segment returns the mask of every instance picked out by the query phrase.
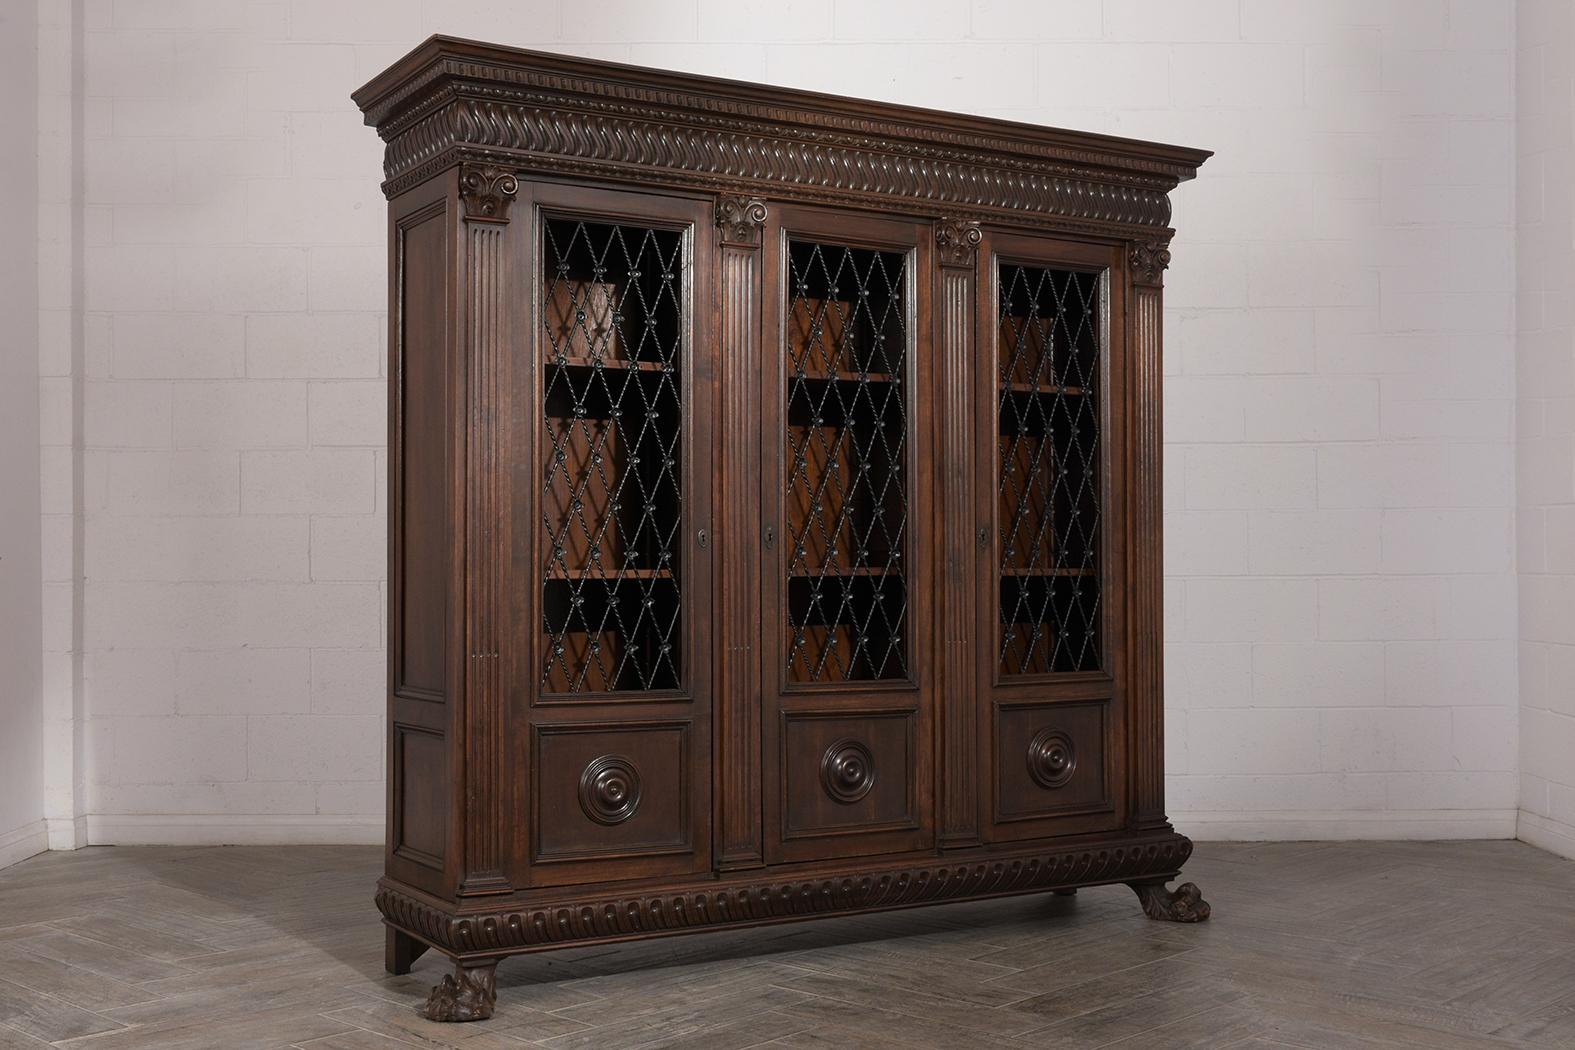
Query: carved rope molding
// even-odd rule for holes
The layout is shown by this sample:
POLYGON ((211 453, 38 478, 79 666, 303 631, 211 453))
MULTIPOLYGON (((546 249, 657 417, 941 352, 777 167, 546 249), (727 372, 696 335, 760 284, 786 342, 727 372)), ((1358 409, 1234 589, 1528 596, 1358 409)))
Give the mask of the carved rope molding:
POLYGON ((1170 209, 1167 190, 1174 180, 1140 179, 1150 185, 1125 184, 1113 173, 1108 181, 1032 168, 958 151, 920 150, 902 143, 872 139, 859 146, 795 139, 781 132, 701 127, 533 104, 457 97, 389 139, 385 156, 385 193, 392 198, 461 159, 505 161, 520 168, 647 181, 658 175, 678 184, 708 190, 737 188, 740 182, 769 186, 774 194, 829 201, 860 195, 889 204, 893 198, 937 206, 954 205, 1037 224, 1080 224, 1090 228, 1168 228, 1170 209))
POLYGON ((1133 844, 1067 850, 1023 856, 923 865, 870 872, 762 882, 720 883, 683 891, 586 899, 481 913, 452 914, 399 891, 385 881, 380 884, 375 902, 389 923, 453 955, 478 958, 570 944, 614 940, 638 934, 672 933, 783 921, 807 916, 889 909, 945 900, 1007 895, 1074 886, 1152 879, 1175 874, 1189 858, 1193 844, 1183 836, 1173 835, 1133 844))

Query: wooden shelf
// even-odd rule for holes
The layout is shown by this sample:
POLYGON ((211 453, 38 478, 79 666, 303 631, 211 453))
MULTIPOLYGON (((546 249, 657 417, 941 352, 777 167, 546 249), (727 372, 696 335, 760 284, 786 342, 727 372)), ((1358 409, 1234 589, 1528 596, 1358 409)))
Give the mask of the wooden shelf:
MULTIPOLYGON (((899 381, 900 377, 887 373, 861 373, 850 370, 838 370, 834 372, 805 372, 802 377, 805 381, 820 382, 836 381, 841 382, 851 382, 890 383, 899 381)), ((798 371, 788 371, 787 375, 788 381, 797 381, 800 377, 798 371)))
POLYGON ((887 576, 902 576, 902 570, 900 564, 890 568, 870 566, 860 567, 836 566, 793 572, 789 574, 791 579, 815 579, 820 577, 887 576))
POLYGON ((560 567, 555 567, 546 574, 546 579, 563 581, 586 580, 614 583, 630 580, 671 579, 673 575, 671 570, 665 569, 636 568, 619 570, 591 569, 587 568, 565 570, 560 567))
POLYGON ((551 358, 547 361, 548 367, 595 368, 599 364, 604 370, 623 371, 662 372, 665 366, 659 362, 655 362, 617 358, 606 358, 598 359, 583 357, 565 357, 561 358, 551 358))
POLYGON ((1013 393, 1028 394, 1060 394, 1068 396, 1081 396, 1089 392, 1085 388, 1077 386, 1065 386, 1053 384, 1040 384, 1010 383, 1005 385, 1006 389, 1013 393))
POLYGON ((1007 577, 1046 578, 1051 577, 1090 577, 1098 575, 1095 569, 1068 568, 1044 569, 1007 567, 1000 569, 1000 576, 1007 577))

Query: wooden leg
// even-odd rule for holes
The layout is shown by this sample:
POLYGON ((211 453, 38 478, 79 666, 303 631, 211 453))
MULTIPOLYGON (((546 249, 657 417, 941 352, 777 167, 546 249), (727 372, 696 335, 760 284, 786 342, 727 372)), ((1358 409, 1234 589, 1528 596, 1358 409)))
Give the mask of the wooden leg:
POLYGON ((1209 904, 1204 900, 1198 887, 1192 883, 1184 883, 1173 892, 1166 890, 1165 880, 1153 880, 1127 883, 1138 896, 1144 912, 1150 919, 1189 923, 1207 920, 1211 912, 1209 904))
POLYGON ((410 973, 414 962, 429 949, 427 944, 391 927, 385 929, 385 968, 390 974, 403 975, 410 973))
POLYGON ((427 1019, 438 1022, 465 1022, 489 1019, 493 1014, 496 1000, 495 973, 498 960, 456 962, 454 975, 444 975, 441 982, 433 988, 422 1013, 427 1019))

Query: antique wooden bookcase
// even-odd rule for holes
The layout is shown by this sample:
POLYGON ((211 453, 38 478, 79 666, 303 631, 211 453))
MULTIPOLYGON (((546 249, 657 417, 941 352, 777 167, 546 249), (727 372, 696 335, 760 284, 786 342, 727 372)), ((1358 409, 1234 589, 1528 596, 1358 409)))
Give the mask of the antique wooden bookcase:
POLYGON ((354 95, 386 143, 384 190, 390 202, 389 818, 385 875, 378 888, 390 970, 401 974, 430 946, 456 962, 428 1003, 429 1017, 462 1020, 492 1013, 495 964, 510 953, 980 897, 1127 882, 1151 917, 1191 921, 1209 914, 1194 886, 1168 891, 1192 847, 1165 819, 1162 776, 1160 310, 1172 187, 1193 176, 1208 152, 433 37, 354 95))

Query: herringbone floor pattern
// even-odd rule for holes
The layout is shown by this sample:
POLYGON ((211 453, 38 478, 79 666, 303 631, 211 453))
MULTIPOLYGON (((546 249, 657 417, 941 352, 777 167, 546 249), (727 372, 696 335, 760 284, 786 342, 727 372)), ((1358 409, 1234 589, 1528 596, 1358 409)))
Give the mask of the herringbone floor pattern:
POLYGON ((846 1050, 1302 1048, 1321 1050, 1459 1050, 1466 1047, 1575 1048, 1575 864, 1517 843, 1202 844, 1187 871, 1214 905, 1214 920, 1194 928, 1148 922, 1125 887, 1085 890, 1076 898, 1033 897, 517 958, 500 967, 498 1015, 483 1024, 447 1026, 425 1023, 414 1010, 444 965, 429 953, 410 977, 392 978, 382 972, 382 930, 370 901, 380 851, 356 847, 94 849, 43 856, 0 872, 0 1050, 62 1046, 93 1050, 354 1050, 450 1047, 463 1049, 682 1050, 846 1050))

